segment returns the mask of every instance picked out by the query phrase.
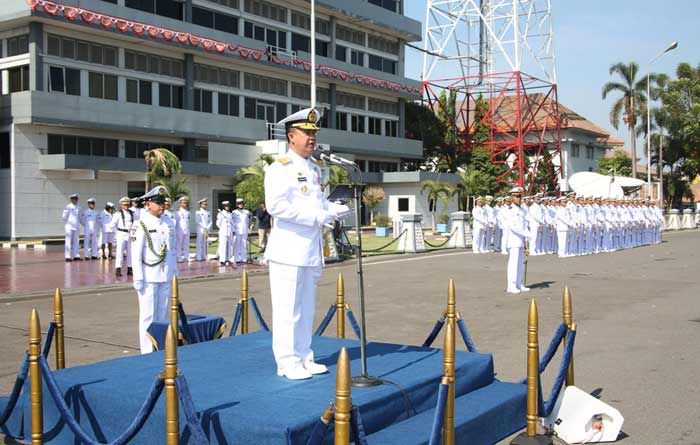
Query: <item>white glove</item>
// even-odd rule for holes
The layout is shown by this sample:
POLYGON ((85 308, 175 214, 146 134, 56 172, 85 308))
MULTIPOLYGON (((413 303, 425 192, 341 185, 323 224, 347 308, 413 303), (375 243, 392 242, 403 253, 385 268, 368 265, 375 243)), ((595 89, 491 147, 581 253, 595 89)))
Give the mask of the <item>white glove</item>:
POLYGON ((139 281, 134 281, 133 284, 134 289, 138 291, 139 292, 141 292, 144 287, 144 282, 141 280, 137 280, 139 281))
POLYGON ((336 213, 331 211, 325 210, 321 210, 319 215, 318 218, 319 225, 323 225, 330 224, 334 222, 336 218, 336 213))

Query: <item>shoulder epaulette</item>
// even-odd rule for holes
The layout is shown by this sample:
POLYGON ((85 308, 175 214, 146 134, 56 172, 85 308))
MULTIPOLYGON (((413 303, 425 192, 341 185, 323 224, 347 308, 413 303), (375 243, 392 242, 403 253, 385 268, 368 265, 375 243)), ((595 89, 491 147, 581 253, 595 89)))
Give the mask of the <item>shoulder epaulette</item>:
POLYGON ((291 158, 287 156, 283 156, 277 159, 277 160, 280 164, 285 165, 291 162, 291 158))

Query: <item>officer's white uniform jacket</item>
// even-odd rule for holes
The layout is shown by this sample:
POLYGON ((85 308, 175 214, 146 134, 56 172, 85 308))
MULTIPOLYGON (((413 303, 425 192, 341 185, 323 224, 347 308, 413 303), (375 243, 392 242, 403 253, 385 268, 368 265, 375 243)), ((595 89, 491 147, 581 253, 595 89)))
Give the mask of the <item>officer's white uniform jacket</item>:
POLYGON ((288 155, 282 157, 268 167, 265 174, 265 202, 269 213, 275 220, 264 255, 268 261, 294 266, 319 266, 323 264, 322 243, 322 224, 338 212, 343 211, 346 207, 330 202, 324 197, 321 182, 321 171, 313 161, 303 158, 289 149, 288 155))
POLYGON ((132 256, 133 278, 134 282, 141 281, 145 283, 168 283, 177 272, 177 259, 174 252, 175 240, 174 227, 168 217, 157 218, 145 210, 141 215, 140 220, 135 223, 135 230, 133 230, 131 252, 132 256), (159 262, 159 253, 165 250, 165 259, 157 265, 150 265, 159 262), (148 244, 146 231, 152 242, 152 250, 148 244))
POLYGON ((190 226, 189 222, 190 218, 190 213, 188 209, 184 208, 179 208, 175 214, 176 229, 180 233, 185 234, 189 234, 190 230, 190 226))
POLYGON ((559 206, 556 209, 556 231, 568 231, 572 225, 571 216, 568 208, 559 206))
POLYGON ((66 206, 62 214, 62 219, 64 223, 64 229, 66 232, 79 230, 79 228, 81 221, 81 207, 72 203, 66 204, 66 206))
POLYGON ((220 209, 217 215, 217 219, 216 224, 219 230, 219 238, 221 239, 225 238, 230 239, 235 232, 234 226, 235 216, 233 213, 223 209, 220 209))
POLYGON ((236 234, 244 237, 248 236, 251 219, 251 212, 246 209, 237 209, 232 212, 235 216, 234 221, 235 225, 235 229, 236 234))
POLYGON ((203 234, 209 232, 211 228, 212 223, 209 211, 201 208, 195 213, 195 222, 198 232, 203 234))
POLYGON ((478 205, 473 208, 472 212, 473 220, 473 228, 482 228, 488 225, 487 215, 485 210, 483 206, 478 206, 478 205))
POLYGON ((101 221, 100 219, 101 227, 101 231, 103 234, 108 233, 114 233, 115 228, 112 224, 112 220, 113 214, 106 210, 101 211, 101 221))
POLYGON ((118 237, 126 237, 133 224, 136 219, 135 215, 130 211, 132 209, 124 210, 119 209, 112 215, 112 219, 111 224, 114 228, 118 237))
POLYGON ((132 212, 134 220, 135 221, 137 221, 140 217, 140 215, 142 211, 146 212, 146 209, 144 209, 137 207, 132 206, 132 207, 129 208, 132 212))
POLYGON ((85 233, 97 233, 97 232, 101 225, 101 214, 96 210, 88 207, 82 212, 81 223, 83 225, 85 233))
POLYGON ((486 221, 489 227, 491 228, 495 226, 496 222, 495 216, 494 209, 491 205, 485 204, 483 208, 486 216, 486 221))
POLYGON ((524 246, 526 238, 530 236, 528 228, 527 217, 526 211, 522 207, 511 204, 509 208, 505 212, 505 229, 508 230, 507 248, 518 248, 524 246))
POLYGON ((527 212, 527 216, 530 228, 536 231, 540 226, 545 224, 542 206, 536 203, 532 203, 527 212))

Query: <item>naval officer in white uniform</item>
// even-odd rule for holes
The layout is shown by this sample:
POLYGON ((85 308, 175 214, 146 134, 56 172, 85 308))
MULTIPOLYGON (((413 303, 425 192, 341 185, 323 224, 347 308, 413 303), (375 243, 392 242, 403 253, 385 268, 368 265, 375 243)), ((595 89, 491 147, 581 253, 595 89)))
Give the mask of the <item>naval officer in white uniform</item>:
POLYGON ((79 232, 82 209, 78 204, 79 196, 78 194, 72 194, 70 197, 70 203, 66 205, 65 209, 63 210, 62 219, 64 223, 65 242, 64 255, 66 261, 80 260, 79 251, 79 232))
POLYGON ((275 222, 271 232, 265 254, 269 267, 273 316, 273 352, 276 362, 278 375, 294 380, 307 379, 313 375, 327 372, 326 366, 315 363, 311 344, 317 284, 321 274, 323 262, 323 225, 332 223, 339 214, 348 210, 347 206, 330 203, 324 196, 321 181, 321 171, 311 157, 316 145, 316 136, 320 115, 316 109, 303 109, 278 122, 286 128, 288 152, 267 168, 265 174, 265 201, 275 222))
POLYGON ((515 187, 510 192, 512 203, 505 214, 505 228, 508 232, 507 248, 509 253, 507 269, 507 293, 517 293, 529 291, 530 289, 524 286, 523 280, 524 268, 524 249, 530 234, 528 227, 526 211, 520 206, 520 200, 524 189, 520 187, 515 187))
POLYGON ((153 321, 165 321, 168 317, 168 300, 170 296, 172 279, 177 273, 177 259, 174 251, 175 243, 175 228, 170 219, 166 217, 162 218, 165 208, 165 187, 158 186, 140 198, 146 203, 147 209, 143 209, 140 213, 140 218, 134 225, 131 237, 131 246, 133 273, 133 286, 137 291, 139 303, 139 335, 141 354, 153 352, 153 346, 147 334, 147 329, 153 321))

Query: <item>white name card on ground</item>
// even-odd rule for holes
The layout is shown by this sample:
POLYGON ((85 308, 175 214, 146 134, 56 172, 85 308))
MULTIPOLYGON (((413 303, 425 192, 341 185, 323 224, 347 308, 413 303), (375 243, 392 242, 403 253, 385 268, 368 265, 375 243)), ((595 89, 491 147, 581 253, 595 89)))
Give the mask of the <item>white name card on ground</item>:
POLYGON ((544 419, 544 426, 555 431, 558 437, 570 444, 580 443, 611 442, 616 440, 621 430, 624 419, 619 411, 585 392, 574 386, 569 386, 562 391, 549 417, 544 419))

